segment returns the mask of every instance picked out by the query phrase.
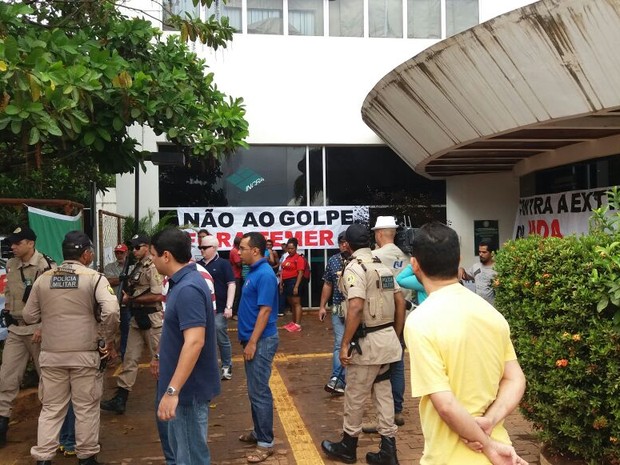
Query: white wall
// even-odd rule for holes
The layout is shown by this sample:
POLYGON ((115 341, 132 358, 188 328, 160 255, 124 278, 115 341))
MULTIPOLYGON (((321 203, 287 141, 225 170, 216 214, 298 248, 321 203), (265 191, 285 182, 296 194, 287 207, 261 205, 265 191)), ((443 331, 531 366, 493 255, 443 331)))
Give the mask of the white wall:
POLYGON ((519 199, 519 180, 510 173, 499 173, 448 178, 446 182, 446 211, 448 224, 458 232, 461 242, 461 252, 462 262, 465 267, 469 266, 477 259, 474 253, 474 220, 499 220, 500 247, 506 240, 511 239, 515 222, 519 199))
MULTIPOLYGON (((199 56, 205 57, 219 88, 231 96, 244 97, 250 133, 249 144, 315 145, 345 145, 382 144, 381 140, 362 122, 360 110, 366 95, 383 76, 403 62, 437 42, 436 40, 411 39, 386 39, 257 35, 237 34, 228 48, 214 52, 200 44, 190 45, 199 56)), ((149 208, 157 212, 159 206, 157 166, 140 175, 140 216, 144 216, 149 208)), ((117 176, 118 213, 134 215, 134 175, 117 176)), ((482 21, 530 2, 526 0, 480 0, 480 17, 482 21)), ((156 136, 150 131, 136 128, 132 134, 143 143, 145 150, 156 151, 156 136)), ((145 8, 156 15, 157 3, 147 0, 131 0, 128 4, 145 8)))

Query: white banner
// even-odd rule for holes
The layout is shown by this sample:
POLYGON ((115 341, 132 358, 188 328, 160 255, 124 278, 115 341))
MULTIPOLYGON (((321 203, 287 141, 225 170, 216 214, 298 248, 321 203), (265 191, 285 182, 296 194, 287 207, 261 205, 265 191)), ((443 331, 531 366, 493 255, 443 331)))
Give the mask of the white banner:
MULTIPOLYGON (((181 208, 177 209, 178 221, 180 225, 192 227, 196 229, 207 229, 210 234, 217 236, 221 250, 230 250, 235 236, 254 231, 260 232, 274 243, 274 247, 279 249, 280 244, 292 237, 298 238, 300 249, 314 249, 337 248, 337 235, 355 222, 367 222, 369 217, 369 208, 365 206, 296 207, 294 207, 229 207, 181 208)), ((196 233, 191 237, 194 243, 198 237, 196 233)))
POLYGON ((520 238, 535 234, 545 237, 562 237, 573 234, 586 234, 589 230, 589 220, 592 215, 592 210, 608 204, 607 193, 610 189, 609 187, 586 190, 572 191, 562 193, 534 196, 520 199, 520 203, 513 234, 513 238, 520 238))

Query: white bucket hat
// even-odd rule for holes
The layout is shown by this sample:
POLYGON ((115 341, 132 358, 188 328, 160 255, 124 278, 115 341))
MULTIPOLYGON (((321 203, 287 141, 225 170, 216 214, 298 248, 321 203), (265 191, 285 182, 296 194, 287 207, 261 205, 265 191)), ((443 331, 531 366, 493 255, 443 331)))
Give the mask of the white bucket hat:
POLYGON ((394 217, 392 216, 378 216, 376 222, 375 227, 372 228, 373 232, 374 230, 383 229, 397 229, 399 225, 397 225, 394 217))

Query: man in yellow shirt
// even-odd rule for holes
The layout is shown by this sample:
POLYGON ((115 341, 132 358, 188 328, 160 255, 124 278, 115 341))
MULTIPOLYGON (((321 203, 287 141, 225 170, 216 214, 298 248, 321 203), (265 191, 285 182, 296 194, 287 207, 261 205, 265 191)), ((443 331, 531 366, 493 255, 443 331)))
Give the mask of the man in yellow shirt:
POLYGON ((425 443, 421 465, 482 464, 527 464, 515 452, 503 423, 504 419, 518 404, 525 390, 525 378, 518 362, 510 337, 510 329, 504 317, 482 298, 459 284, 457 275, 460 253, 458 237, 455 231, 440 223, 429 223, 418 230, 413 242, 412 269, 429 294, 428 298, 408 316, 404 330, 405 340, 410 353, 412 396, 421 397, 419 410, 425 443))

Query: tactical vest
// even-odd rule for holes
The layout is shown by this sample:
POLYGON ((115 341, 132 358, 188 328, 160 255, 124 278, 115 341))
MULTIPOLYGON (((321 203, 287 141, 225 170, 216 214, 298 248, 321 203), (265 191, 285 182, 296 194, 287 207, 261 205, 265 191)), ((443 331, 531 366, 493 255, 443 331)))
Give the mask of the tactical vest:
POLYGON ((391 270, 381 263, 379 259, 366 260, 359 258, 354 258, 348 266, 360 266, 366 276, 366 296, 362 318, 362 323, 369 328, 388 324, 394 322, 395 307, 394 298, 395 280, 391 270))

